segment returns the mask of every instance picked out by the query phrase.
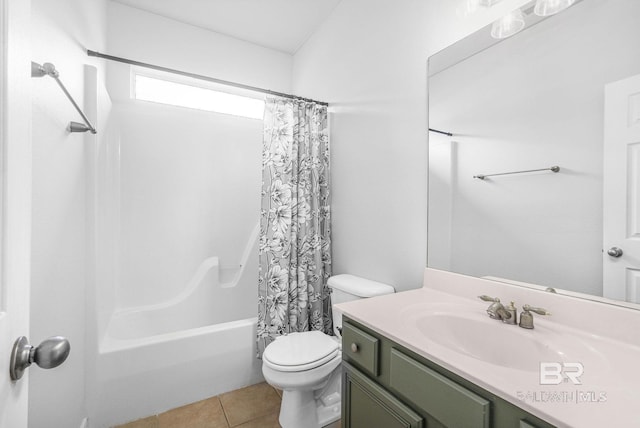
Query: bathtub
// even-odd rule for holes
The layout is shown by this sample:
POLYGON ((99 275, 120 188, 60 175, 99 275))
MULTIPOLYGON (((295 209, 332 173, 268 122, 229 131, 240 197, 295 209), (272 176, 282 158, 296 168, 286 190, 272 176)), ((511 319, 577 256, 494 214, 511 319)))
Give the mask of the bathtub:
POLYGON ((169 301, 160 304, 115 310, 99 343, 96 367, 95 399, 91 427, 108 427, 163 412, 170 409, 263 381, 261 370, 261 361, 256 359, 256 319, 254 315, 257 309, 257 227, 245 251, 240 266, 220 267, 218 257, 211 257, 203 261, 183 291, 169 301))

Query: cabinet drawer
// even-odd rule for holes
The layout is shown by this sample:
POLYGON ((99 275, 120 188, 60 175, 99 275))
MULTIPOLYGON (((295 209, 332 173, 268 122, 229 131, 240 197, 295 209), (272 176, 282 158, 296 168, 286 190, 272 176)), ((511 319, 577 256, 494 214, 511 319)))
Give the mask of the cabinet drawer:
POLYGON ((343 325, 342 338, 343 349, 342 350, 344 359, 352 363, 354 363, 365 371, 374 376, 378 376, 379 372, 379 340, 375 337, 367 333, 352 325, 345 322, 343 325))
POLYGON ((390 386, 407 400, 423 410, 447 427, 490 428, 490 402, 427 367, 419 362, 395 349, 392 349, 390 363, 390 386))

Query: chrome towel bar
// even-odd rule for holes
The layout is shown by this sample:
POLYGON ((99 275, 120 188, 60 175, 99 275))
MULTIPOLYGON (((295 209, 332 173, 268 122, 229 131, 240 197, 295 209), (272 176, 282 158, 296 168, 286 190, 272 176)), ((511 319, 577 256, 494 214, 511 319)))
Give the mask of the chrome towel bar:
POLYGON ((530 170, 526 170, 510 172, 492 174, 476 175, 472 177, 474 178, 484 180, 488 177, 505 175, 518 174, 533 172, 547 171, 551 171, 555 173, 559 172, 561 167, 557 166, 553 166, 549 168, 536 169, 530 170))
POLYGON ((432 132, 445 135, 450 137, 454 135, 453 134, 449 132, 443 131, 436 129, 432 128, 428 128, 428 131, 431 132, 432 132))
POLYGON ((89 131, 93 134, 97 134, 97 131, 75 101, 66 88, 59 79, 59 73, 53 64, 49 63, 45 63, 41 65, 32 61, 31 66, 31 77, 42 77, 46 75, 51 77, 55 80, 74 107, 80 115, 85 123, 86 124, 70 121, 68 128, 69 132, 84 132, 89 131))

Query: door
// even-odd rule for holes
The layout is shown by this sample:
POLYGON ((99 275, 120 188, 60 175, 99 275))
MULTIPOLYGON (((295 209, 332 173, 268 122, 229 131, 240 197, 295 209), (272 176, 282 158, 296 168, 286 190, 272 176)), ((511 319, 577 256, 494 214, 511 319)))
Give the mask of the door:
POLYGON ((605 86, 605 127, 604 150, 603 190, 603 289, 604 297, 631 302, 640 303, 640 74, 605 86))
POLYGON ((343 376, 342 427, 347 428, 369 428, 374 427, 397 428, 424 428, 424 422, 423 418, 363 374, 347 363, 343 363, 343 376))
POLYGON ((26 0, 0 0, 0 78, 0 155, 2 159, 0 166, 0 179, 2 183, 0 190, 0 283, 0 428, 25 428, 27 424, 28 374, 17 382, 11 382, 9 374, 9 364, 11 349, 16 338, 28 334, 29 306, 30 236, 31 166, 31 150, 30 119, 31 113, 29 40, 30 16, 30 2, 26 0))

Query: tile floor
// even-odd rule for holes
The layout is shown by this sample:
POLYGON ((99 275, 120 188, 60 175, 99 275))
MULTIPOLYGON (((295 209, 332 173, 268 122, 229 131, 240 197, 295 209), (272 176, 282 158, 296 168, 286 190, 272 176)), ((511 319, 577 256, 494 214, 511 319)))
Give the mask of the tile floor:
MULTIPOLYGON (((278 420, 281 398, 281 392, 264 383, 254 385, 171 410, 167 412, 128 423, 114 428, 280 428, 278 420)), ((340 428, 339 422, 331 425, 331 428, 340 428)))

